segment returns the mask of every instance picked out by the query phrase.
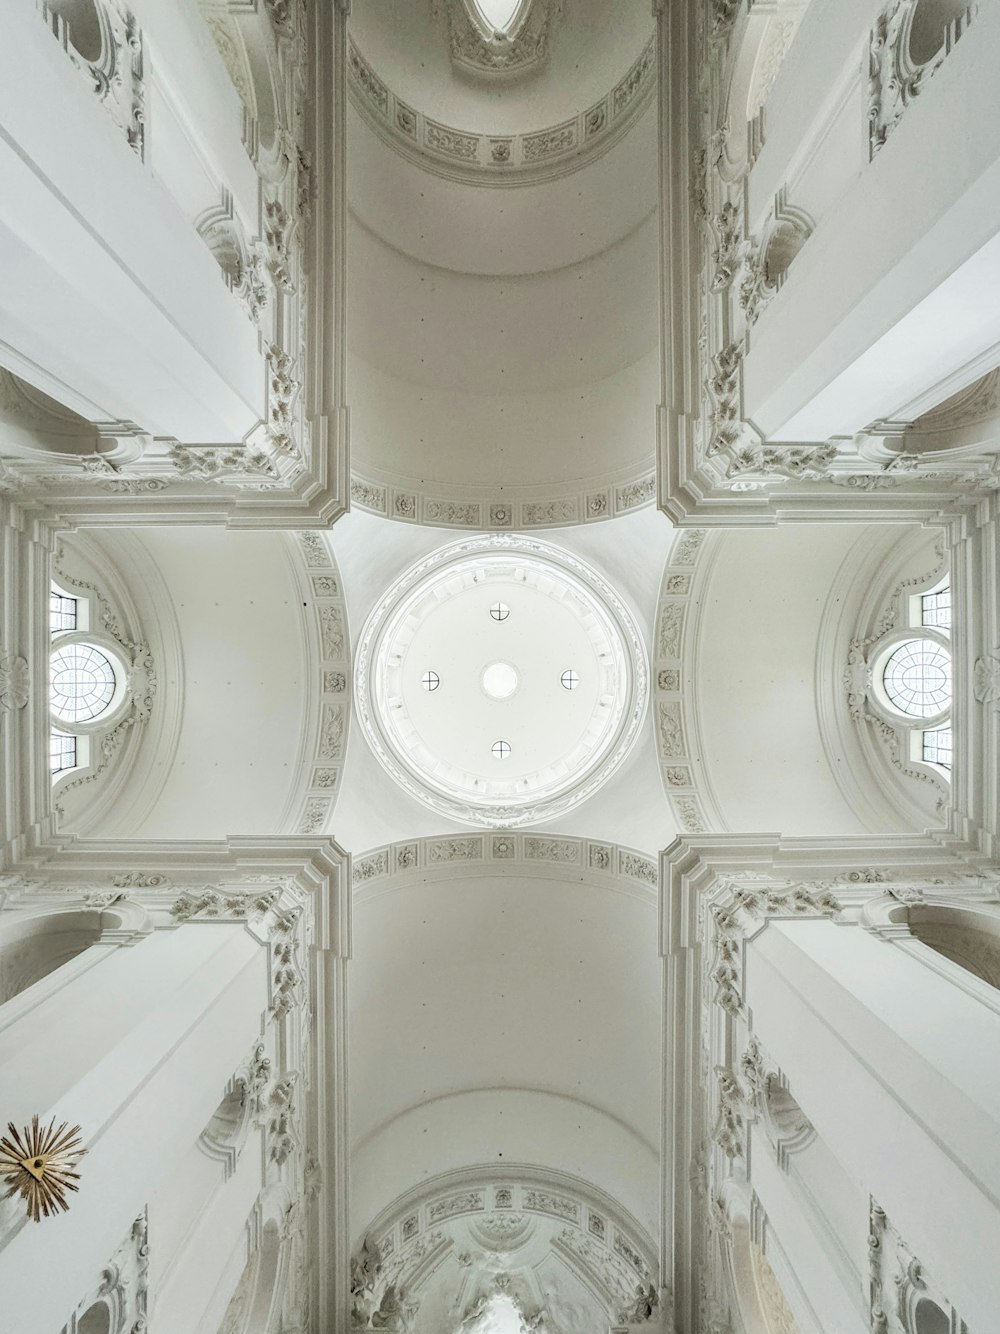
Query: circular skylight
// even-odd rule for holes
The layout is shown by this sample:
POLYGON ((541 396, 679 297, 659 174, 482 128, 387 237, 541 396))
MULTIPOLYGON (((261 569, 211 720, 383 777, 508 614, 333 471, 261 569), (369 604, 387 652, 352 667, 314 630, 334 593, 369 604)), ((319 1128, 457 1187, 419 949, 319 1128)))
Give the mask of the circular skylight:
POLYGON ((377 758, 408 792, 441 813, 476 824, 496 826, 532 823, 553 817, 588 797, 619 767, 637 737, 649 690, 645 655, 639 632, 627 607, 599 574, 567 551, 532 538, 493 533, 448 545, 409 569, 375 606, 360 637, 356 675, 358 716, 377 758), (439 688, 425 683, 440 672, 439 688))
POLYGON ((72 642, 54 650, 51 656, 50 697, 52 711, 62 720, 69 723, 90 721, 107 710, 115 694, 116 686, 115 672, 109 659, 91 644, 72 642))
POLYGON ((886 662, 883 673, 883 685, 892 704, 905 715, 923 718, 932 717, 947 709, 951 702, 951 660, 947 650, 935 641, 921 638, 908 641, 896 648, 886 662))

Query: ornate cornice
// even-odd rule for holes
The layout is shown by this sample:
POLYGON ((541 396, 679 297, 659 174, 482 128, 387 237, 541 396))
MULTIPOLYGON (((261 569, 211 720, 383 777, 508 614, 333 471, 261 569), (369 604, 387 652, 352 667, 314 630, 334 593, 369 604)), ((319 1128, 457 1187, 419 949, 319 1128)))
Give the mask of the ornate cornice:
POLYGON ((352 878, 355 895, 393 888, 413 876, 425 881, 430 873, 460 876, 510 874, 580 879, 603 886, 612 885, 652 902, 658 883, 658 868, 654 858, 637 850, 601 841, 558 835, 533 835, 507 830, 486 830, 464 835, 405 840, 366 851, 353 858, 352 878))
POLYGON ((400 787, 424 805, 449 818, 476 826, 507 828, 553 820, 595 794, 618 771, 637 740, 646 712, 649 678, 645 645, 634 616, 619 594, 595 568, 572 553, 531 535, 497 532, 467 536, 438 549, 406 570, 376 603, 359 635, 354 681, 356 714, 373 755, 400 787), (473 785, 465 770, 436 773, 410 744, 414 732, 395 733, 381 662, 397 619, 420 591, 449 573, 482 561, 493 568, 516 557, 532 580, 566 581, 578 606, 585 606, 602 632, 609 656, 616 655, 616 683, 607 704, 594 749, 583 752, 581 761, 565 772, 538 769, 538 782, 519 793, 501 786, 473 785))
POLYGON ((492 133, 449 126, 433 119, 399 98, 368 62, 354 41, 349 39, 348 58, 349 84, 352 103, 372 130, 403 155, 436 174, 481 185, 533 184, 576 170, 611 147, 631 128, 650 102, 655 85, 656 45, 652 37, 621 80, 602 99, 563 122, 522 133, 492 133))
POLYGON ((590 487, 527 496, 514 488, 504 491, 482 488, 445 496, 417 490, 412 483, 375 481, 353 471, 350 491, 352 507, 404 522, 441 527, 503 530, 549 528, 603 521, 653 505, 656 497, 656 472, 644 469, 631 478, 590 487))
POLYGON ((302 605, 311 611, 311 623, 307 628, 306 675, 310 704, 305 714, 298 763, 299 774, 291 792, 281 826, 302 835, 315 834, 329 827, 343 769, 350 718, 351 676, 347 609, 340 575, 327 542, 320 533, 304 529, 288 540, 292 566, 302 605))
MULTIPOLYGON (((466 1248, 505 1253, 512 1261, 520 1246, 530 1242, 536 1247, 548 1232, 547 1244, 559 1259, 582 1278, 606 1308, 623 1322, 635 1307, 638 1286, 655 1310, 658 1300, 656 1249, 639 1223, 614 1199, 585 1182, 562 1172, 522 1165, 465 1169, 445 1173, 400 1197, 369 1225, 367 1236, 352 1261, 353 1328, 379 1327, 372 1317, 388 1285, 418 1301, 421 1288, 449 1252, 466 1248)), ((662 1290, 663 1303, 669 1311, 670 1291, 662 1290)), ((643 1323, 648 1314, 628 1323, 643 1323)))
POLYGON ((653 647, 653 704, 657 752, 664 789, 682 833, 695 833, 724 826, 703 764, 700 728, 695 695, 697 684, 697 620, 703 600, 694 594, 704 588, 718 546, 706 529, 689 529, 681 534, 669 558, 661 580, 653 647))

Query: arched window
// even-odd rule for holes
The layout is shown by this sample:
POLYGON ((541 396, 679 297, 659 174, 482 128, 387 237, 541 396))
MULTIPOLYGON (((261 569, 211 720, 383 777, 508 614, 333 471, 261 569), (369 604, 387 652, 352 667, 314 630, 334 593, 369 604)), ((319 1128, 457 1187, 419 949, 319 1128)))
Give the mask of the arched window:
POLYGON ((90 761, 90 737, 107 730, 117 722, 128 701, 127 671, 114 643, 109 637, 89 631, 89 599, 75 597, 53 583, 50 593, 50 632, 52 639, 50 659, 50 773, 54 779, 69 770, 86 767, 90 761))
POLYGON ((952 704, 951 617, 950 585, 947 578, 929 590, 908 599, 907 626, 887 636, 868 653, 872 671, 872 698, 888 721, 909 735, 909 759, 933 766, 940 774, 949 775, 952 765, 951 708, 952 704))
POLYGON ((114 697, 117 681, 116 673, 108 656, 88 642, 61 643, 51 654, 50 698, 52 711, 61 722, 73 723, 90 721, 107 711, 114 697))

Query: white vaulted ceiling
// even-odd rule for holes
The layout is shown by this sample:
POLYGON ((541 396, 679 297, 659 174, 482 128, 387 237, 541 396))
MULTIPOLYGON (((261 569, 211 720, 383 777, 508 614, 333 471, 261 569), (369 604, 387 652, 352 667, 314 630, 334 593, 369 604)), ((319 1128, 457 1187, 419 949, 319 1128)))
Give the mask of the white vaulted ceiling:
MULTIPOLYGON (((655 115, 644 92, 623 115, 619 132, 567 155, 539 177, 517 167, 469 169, 457 178, 446 160, 401 146, 357 91, 349 128, 349 395, 352 405, 352 468, 361 477, 414 492, 489 499, 515 495, 543 499, 633 480, 652 471, 658 379, 657 346, 655 115)), ((651 31, 649 9, 639 2, 610 7, 586 0, 553 19, 545 67, 510 83, 457 72, 450 61, 445 16, 433 17, 431 5, 356 5, 350 33, 377 79, 381 66, 399 76, 391 94, 436 122, 480 134, 526 134, 579 117, 613 90, 647 45, 651 31)))
POLYGON ((616 1195, 655 1236, 657 1197, 653 1174, 659 1130, 659 1086, 655 1060, 660 1024, 655 895, 611 877, 602 885, 584 872, 549 868, 552 874, 471 874, 459 864, 361 887, 356 893, 351 997, 353 1062, 351 1124, 354 1152, 353 1229, 356 1236, 400 1193, 443 1171, 479 1163, 506 1165, 533 1162, 574 1174, 616 1195))

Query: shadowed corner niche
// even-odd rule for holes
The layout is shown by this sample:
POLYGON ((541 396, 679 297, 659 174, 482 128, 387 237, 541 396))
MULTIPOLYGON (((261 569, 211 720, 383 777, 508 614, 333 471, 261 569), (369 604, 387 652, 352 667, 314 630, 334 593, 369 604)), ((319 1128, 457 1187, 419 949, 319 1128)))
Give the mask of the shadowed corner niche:
POLYGON ((563 549, 525 536, 493 533, 445 546, 406 571, 376 604, 361 635, 356 672, 356 700, 359 717, 372 750, 394 779, 420 802, 450 817, 489 828, 536 823, 568 810, 595 792, 622 764, 639 735, 648 695, 647 655, 635 620, 621 598, 596 571, 563 549))

